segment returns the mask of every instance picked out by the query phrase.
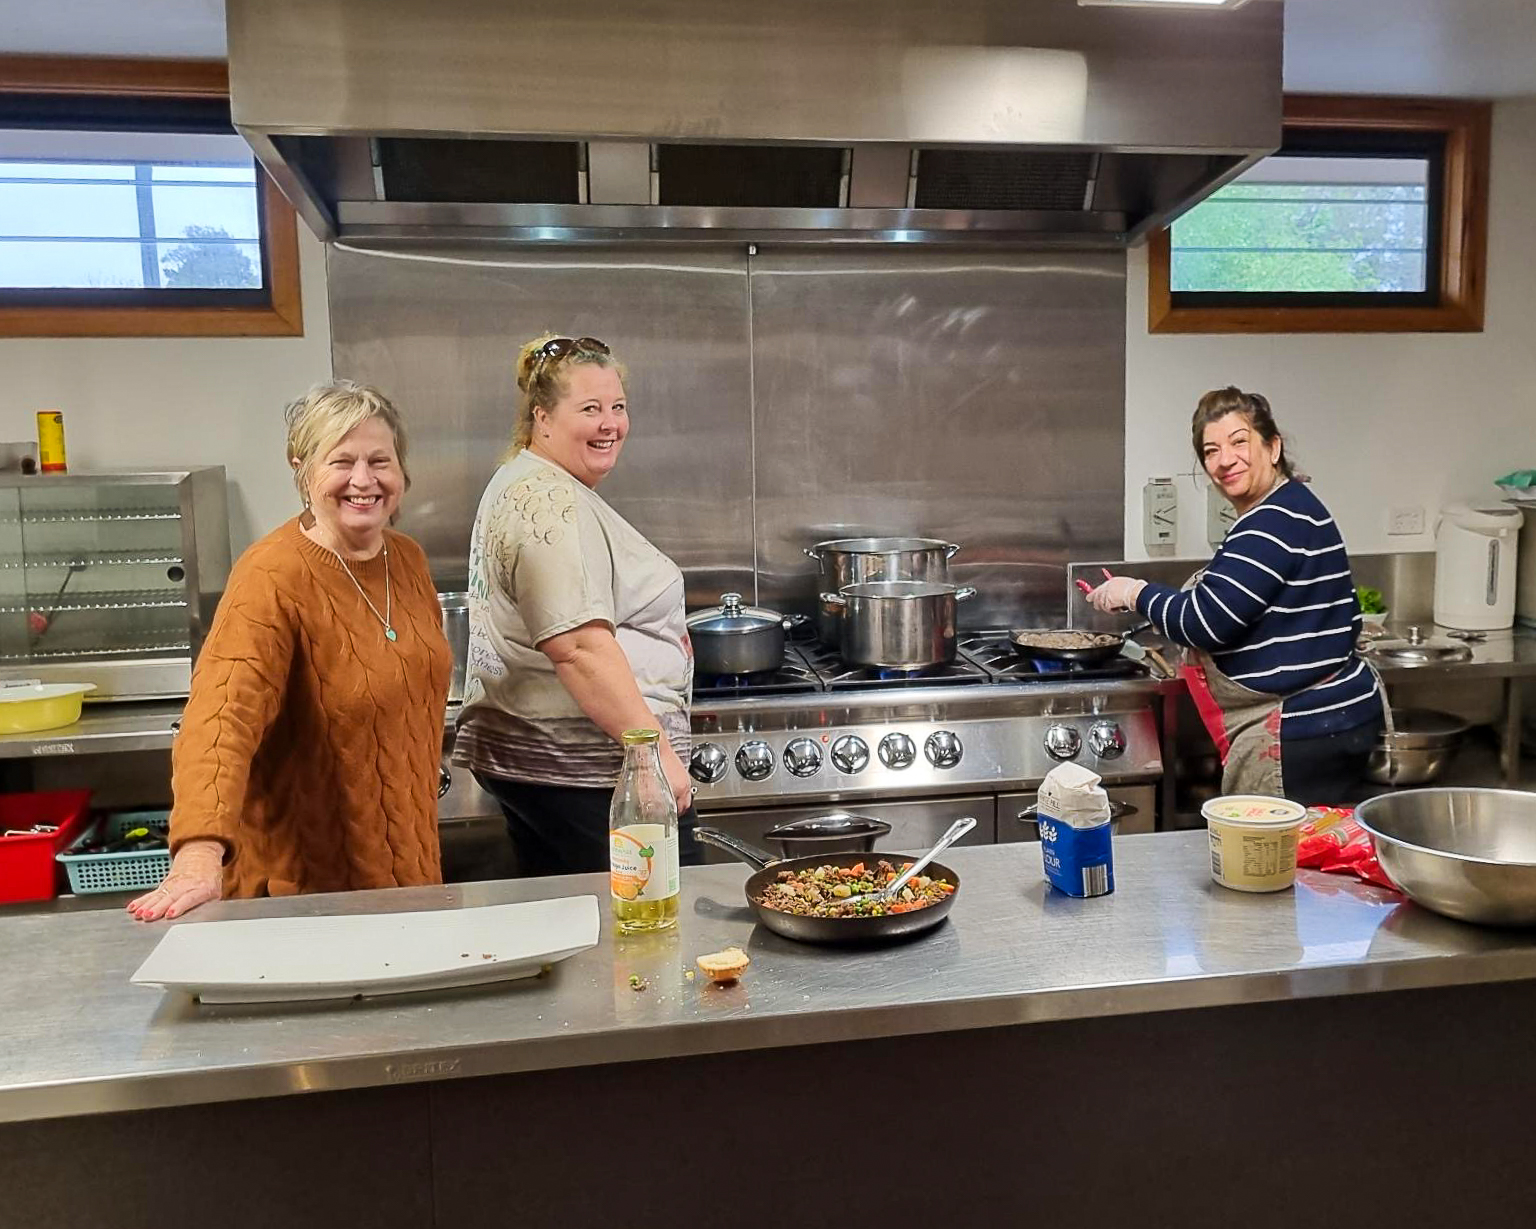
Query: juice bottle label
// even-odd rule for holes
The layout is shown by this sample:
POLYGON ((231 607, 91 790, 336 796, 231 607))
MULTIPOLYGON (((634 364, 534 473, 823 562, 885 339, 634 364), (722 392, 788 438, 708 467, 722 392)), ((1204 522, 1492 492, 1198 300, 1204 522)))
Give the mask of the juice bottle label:
POLYGON ((637 824, 610 830, 611 891, 615 898, 633 901, 662 900, 677 894, 680 888, 678 839, 675 833, 669 836, 661 824, 637 824))

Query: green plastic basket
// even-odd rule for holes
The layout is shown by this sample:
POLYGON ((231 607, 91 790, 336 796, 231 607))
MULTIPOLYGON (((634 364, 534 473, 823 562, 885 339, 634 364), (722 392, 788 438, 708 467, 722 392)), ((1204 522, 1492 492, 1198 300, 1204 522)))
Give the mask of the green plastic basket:
MULTIPOLYGON (((139 852, 101 853, 82 854, 66 853, 57 854, 57 860, 66 867, 71 892, 82 895, 148 889, 157 886, 169 871, 172 859, 167 849, 139 852)), ((82 844, 91 839, 116 839, 136 827, 147 827, 162 834, 169 833, 169 811, 140 811, 115 813, 107 816, 76 844, 82 844)))

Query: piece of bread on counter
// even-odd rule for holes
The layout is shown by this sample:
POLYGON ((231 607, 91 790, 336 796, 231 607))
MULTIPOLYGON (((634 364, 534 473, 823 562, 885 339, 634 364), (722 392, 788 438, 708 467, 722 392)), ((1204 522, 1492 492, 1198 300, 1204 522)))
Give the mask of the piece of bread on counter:
POLYGON ((696 962, 700 970, 714 982, 724 983, 738 980, 750 962, 750 957, 738 947, 731 946, 721 951, 698 956, 696 962))

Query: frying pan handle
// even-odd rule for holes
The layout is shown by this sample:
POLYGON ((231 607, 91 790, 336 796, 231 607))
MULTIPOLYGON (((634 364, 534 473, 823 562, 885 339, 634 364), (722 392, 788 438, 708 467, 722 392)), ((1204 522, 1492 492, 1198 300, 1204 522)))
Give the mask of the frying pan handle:
POLYGON ((780 860, 767 852, 716 828, 705 826, 697 826, 694 830, 694 838, 699 842, 716 847, 731 854, 739 860, 760 870, 780 860))

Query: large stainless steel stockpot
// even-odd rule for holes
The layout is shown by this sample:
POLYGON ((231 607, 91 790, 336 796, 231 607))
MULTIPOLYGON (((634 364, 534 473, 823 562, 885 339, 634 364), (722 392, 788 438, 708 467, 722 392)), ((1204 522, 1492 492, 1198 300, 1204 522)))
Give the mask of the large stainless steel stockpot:
MULTIPOLYGON (((937 539, 918 537, 859 537, 823 541, 803 550, 806 555, 817 561, 822 579, 820 587, 823 592, 836 593, 848 585, 881 580, 917 580, 949 583, 948 560, 961 548, 956 544, 937 539)), ((821 640, 831 648, 839 643, 841 607, 823 601, 818 608, 817 632, 821 640)))
POLYGON ((469 630, 468 594, 460 592, 438 594, 441 611, 443 632, 449 643, 452 653, 452 669, 448 699, 449 703, 457 703, 463 700, 466 681, 469 630))
POLYGON ((822 594, 822 605, 842 609, 841 658, 848 665, 893 669, 918 669, 952 662, 956 649, 956 604, 977 594, 975 588, 928 581, 895 580, 866 582, 843 587, 837 594, 822 594))

